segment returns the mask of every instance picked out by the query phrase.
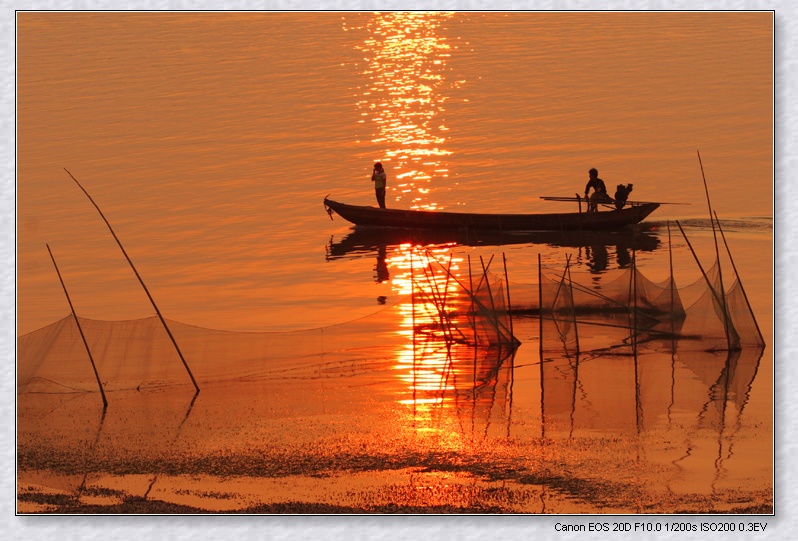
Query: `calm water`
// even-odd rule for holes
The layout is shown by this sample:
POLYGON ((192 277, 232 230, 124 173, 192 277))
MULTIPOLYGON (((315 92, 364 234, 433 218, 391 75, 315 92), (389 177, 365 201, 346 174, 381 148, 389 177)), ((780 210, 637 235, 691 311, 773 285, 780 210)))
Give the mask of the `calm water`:
MULTIPOLYGON (((372 313, 398 297, 409 248, 361 236, 338 217, 330 221, 321 204, 325 195, 352 203, 375 204, 369 175, 374 161, 383 161, 389 178, 388 206, 494 212, 561 211, 569 204, 546 202, 539 197, 582 193, 590 167, 597 167, 611 192, 618 183, 634 183, 633 199, 681 203, 661 206, 645 228, 656 248, 637 252, 638 265, 650 277, 663 280, 669 272, 667 220, 681 220, 704 264, 715 258, 697 150, 701 155, 714 209, 723 221, 736 265, 768 342, 772 332, 772 19, 768 13, 459 13, 448 14, 286 13, 174 14, 24 13, 18 15, 17 280, 17 333, 22 336, 70 313, 46 246, 51 247, 79 316, 120 321, 152 315, 153 309, 98 214, 64 169, 76 176, 104 212, 166 317, 209 328, 243 331, 297 329, 330 325, 372 313)), ((535 282, 538 255, 554 269, 572 257, 576 276, 597 283, 606 271, 628 264, 615 245, 590 246, 549 239, 544 242, 444 249, 456 257, 506 254, 510 281, 535 282)), ((768 347, 749 408, 753 423, 771 425, 771 352, 768 347)), ((687 245, 672 225, 676 280, 686 284, 701 278, 687 245)), ((770 457, 770 446, 749 452, 770 457)))
MULTIPOLYGON (((377 286, 363 261, 326 262, 324 246, 347 235, 348 224, 325 216, 321 202, 327 194, 349 202, 372 204, 371 163, 382 159, 389 175, 389 204, 399 207, 422 206, 490 211, 560 211, 566 204, 541 201, 541 195, 570 195, 583 190, 589 167, 597 167, 608 185, 633 182, 635 199, 688 203, 661 207, 652 220, 707 216, 697 150, 701 153, 715 209, 721 218, 772 218, 771 22, 768 14, 437 14, 83 14, 20 14, 18 69, 18 333, 34 330, 69 312, 44 244, 49 243, 82 316, 125 320, 153 312, 96 211, 63 169, 71 171, 104 211, 164 313, 176 320, 215 328, 248 329, 313 326, 341 321, 341 307, 367 314, 378 295, 390 296, 390 285, 377 286)), ((509 266, 522 267, 536 257, 535 249, 516 254, 509 266)), ((770 251, 754 258, 771 260, 770 251)), ((742 253, 737 266, 747 268, 742 253)))

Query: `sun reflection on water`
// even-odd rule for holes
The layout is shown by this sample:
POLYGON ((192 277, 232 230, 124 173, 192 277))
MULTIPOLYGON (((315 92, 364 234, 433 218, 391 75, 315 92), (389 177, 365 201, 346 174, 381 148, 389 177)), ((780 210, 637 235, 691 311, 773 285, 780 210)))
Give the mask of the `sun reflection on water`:
POLYGON ((430 197, 434 180, 449 177, 449 168, 445 158, 452 154, 445 147, 447 129, 442 116, 447 98, 444 94, 446 65, 452 48, 439 33, 451 13, 376 13, 367 24, 368 37, 358 49, 363 52, 368 63, 364 73, 370 82, 361 91, 361 98, 357 105, 361 112, 361 123, 371 122, 374 127, 371 142, 384 148, 378 158, 390 170, 388 191, 395 196, 395 201, 408 200, 408 207, 416 209, 435 209, 440 207, 430 197))
POLYGON ((434 269, 437 264, 456 274, 463 259, 452 257, 448 247, 440 247, 434 250, 428 250, 423 247, 407 244, 399 247, 388 263, 399 271, 394 278, 394 285, 400 293, 410 298, 410 302, 401 303, 398 308, 401 315, 400 329, 396 332, 406 337, 407 341, 403 348, 397 352, 397 367, 399 378, 407 387, 409 397, 400 398, 400 403, 418 406, 444 403, 444 398, 454 390, 455 377, 450 345, 452 340, 440 310, 452 310, 462 303, 463 299, 455 281, 434 269))
POLYGON ((452 254, 452 245, 426 246, 405 244, 398 246, 387 262, 395 269, 393 285, 406 300, 398 305, 400 321, 397 333, 405 338, 403 345, 396 350, 394 367, 401 390, 397 395, 397 402, 405 407, 408 422, 416 431, 441 435, 463 430, 474 423, 473 417, 490 417, 494 405, 503 403, 496 400, 503 348, 489 347, 477 337, 474 300, 468 291, 474 291, 472 281, 482 276, 472 275, 471 262, 452 254), (463 416, 472 416, 471 421, 463 422, 463 416))

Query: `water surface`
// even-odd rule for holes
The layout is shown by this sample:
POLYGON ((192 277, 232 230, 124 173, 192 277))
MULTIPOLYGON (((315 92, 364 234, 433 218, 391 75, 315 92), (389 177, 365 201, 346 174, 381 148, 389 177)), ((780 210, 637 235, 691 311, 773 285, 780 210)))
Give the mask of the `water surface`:
MULTIPOLYGON (((99 215, 65 170, 79 180, 102 209, 166 318, 186 324, 229 331, 274 331, 319 328, 356 319, 403 302, 412 247, 402 238, 376 238, 324 213, 324 195, 358 204, 375 204, 369 173, 375 160, 386 164, 389 207, 502 212, 555 212, 571 206, 539 198, 582 193, 589 168, 596 167, 612 192, 619 183, 634 183, 633 199, 668 201, 635 233, 600 240, 549 236, 482 243, 434 243, 441 262, 505 256, 511 283, 535 283, 538 255, 548 268, 561 270, 568 259, 575 279, 596 286, 633 260, 653 280, 673 275, 684 285, 702 279, 692 251, 674 224, 679 219, 704 267, 716 258, 703 181, 704 177, 754 312, 768 343, 743 409, 728 408, 719 421, 704 424, 708 386, 662 353, 650 352, 651 363, 684 384, 683 411, 667 410, 641 426, 627 378, 635 369, 627 357, 593 360, 580 374, 581 395, 545 433, 535 331, 520 328, 515 370, 504 363, 488 393, 492 401, 472 400, 473 409, 429 409, 424 423, 406 407, 407 390, 390 371, 356 371, 349 387, 311 378, 292 395, 287 382, 274 383, 280 397, 251 406, 228 402, 235 392, 203 390, 193 410, 172 395, 168 426, 175 449, 158 448, 165 435, 142 431, 141 440, 111 437, 113 422, 138 426, 141 411, 160 410, 153 397, 123 397, 131 416, 111 407, 103 423, 87 396, 58 413, 83 412, 75 438, 99 441, 91 461, 76 460, 77 442, 47 442, 70 476, 91 472, 95 492, 146 496, 151 475, 169 479, 158 499, 214 510, 296 501, 360 510, 401 502, 410 508, 547 512, 660 512, 699 511, 767 508, 772 502, 772 343, 773 23, 771 13, 117 13, 18 13, 17 274, 17 335, 24 335, 69 315, 69 307, 45 245, 50 245, 78 315, 95 320, 134 320, 155 312, 99 215), (327 456, 332 479, 344 487, 333 502, 323 500, 330 487, 293 462, 278 474, 253 467, 253 456, 283 457, 297 447, 310 463, 327 456), (206 465, 214 457, 236 465, 253 478, 226 498, 187 500, 186 475, 201 475, 199 492, 222 493, 213 486, 229 472, 206 465), (267 415, 260 408, 276 408, 275 420, 202 444, 202 436, 234 412, 243 420, 267 415), (601 484, 578 484, 608 439, 618 443, 595 470, 601 484), (627 417, 608 422, 606 401, 617 395, 627 417), (140 452, 143 440, 150 459, 130 467, 122 459, 140 452), (292 492, 273 486, 286 476, 298 480, 292 492), (601 377, 624 373, 608 393, 601 377), (580 474, 569 480, 555 465, 564 463, 580 474), (617 478, 637 449, 630 478, 617 478), (497 460, 490 473, 478 469, 486 456, 497 460), (634 500, 640 486, 651 502, 634 500), (648 477, 652 463, 664 482, 648 477), (469 466, 453 472, 452 463, 461 460, 469 466)), ((23 454, 32 471, 42 465, 30 452, 55 421, 21 422, 23 454)), ((394 349, 377 357, 396 359, 394 349)))

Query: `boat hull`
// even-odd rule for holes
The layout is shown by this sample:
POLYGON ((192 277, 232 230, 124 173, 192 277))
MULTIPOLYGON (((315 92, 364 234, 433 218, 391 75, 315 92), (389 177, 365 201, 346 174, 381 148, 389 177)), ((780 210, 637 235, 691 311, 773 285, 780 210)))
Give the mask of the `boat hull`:
POLYGON ((659 203, 645 203, 616 210, 591 212, 534 214, 499 214, 465 213, 392 209, 381 209, 376 207, 351 205, 342 203, 325 198, 324 203, 329 213, 333 211, 346 220, 358 226, 399 228, 433 230, 464 229, 487 231, 578 231, 615 230, 634 225, 642 221, 659 207, 659 203))

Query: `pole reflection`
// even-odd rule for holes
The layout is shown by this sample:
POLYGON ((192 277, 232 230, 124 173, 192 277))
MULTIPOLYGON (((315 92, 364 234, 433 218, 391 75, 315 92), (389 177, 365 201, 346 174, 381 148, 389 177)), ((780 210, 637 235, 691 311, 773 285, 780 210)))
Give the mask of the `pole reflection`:
POLYGON ((389 263, 399 271, 393 282, 400 295, 409 297, 410 301, 399 305, 401 320, 399 333, 407 338, 408 342, 397 354, 397 368, 400 374, 400 380, 407 384, 411 398, 401 398, 400 403, 416 405, 443 403, 444 396, 453 391, 456 380, 451 358, 452 330, 446 320, 448 314, 462 307, 462 293, 458 291, 455 281, 435 270, 434 264, 448 264, 449 272, 457 272, 462 259, 454 259, 446 246, 429 252, 422 246, 401 245, 389 263))
POLYGON ((403 389, 397 401, 408 408, 408 416, 416 428, 428 431, 476 430, 476 423, 489 425, 491 417, 498 413, 505 417, 508 392, 506 372, 501 370, 504 359, 512 355, 515 347, 509 337, 502 334, 507 325, 501 321, 503 304, 486 299, 479 292, 500 295, 504 294, 500 288, 489 288, 487 273, 481 270, 472 276, 471 262, 452 255, 451 246, 426 247, 408 244, 400 246, 390 260, 391 266, 396 269, 393 282, 399 293, 409 300, 398 305, 401 321, 398 332, 406 338, 404 345, 397 351, 395 367, 403 389))
POLYGON ((452 153, 444 148, 447 129, 442 118, 447 97, 444 93, 446 65, 451 47, 440 33, 446 20, 452 17, 451 13, 396 12, 375 14, 366 25, 368 36, 358 48, 363 52, 368 63, 364 73, 369 83, 361 89, 361 98, 356 105, 361 112, 361 123, 371 122, 374 128, 370 142, 383 147, 382 155, 375 158, 391 169, 388 190, 395 195, 395 201, 407 200, 409 208, 434 209, 439 207, 430 197, 433 179, 448 177, 449 170, 445 158, 452 153))

